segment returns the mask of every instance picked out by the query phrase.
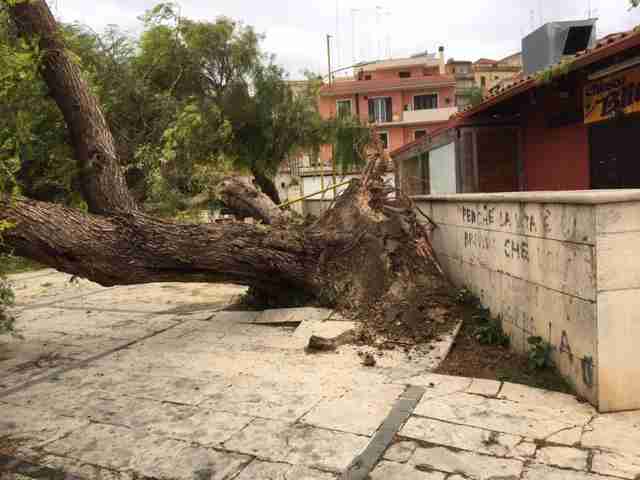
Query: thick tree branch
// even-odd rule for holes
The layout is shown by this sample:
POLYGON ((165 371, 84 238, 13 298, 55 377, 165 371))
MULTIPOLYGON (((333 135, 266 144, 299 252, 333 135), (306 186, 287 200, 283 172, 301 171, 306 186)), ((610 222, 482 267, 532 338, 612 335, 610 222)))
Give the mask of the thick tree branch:
POLYGON ((81 174, 83 195, 91 212, 99 214, 111 212, 125 212, 135 210, 136 204, 129 192, 121 169, 113 138, 98 102, 82 76, 80 68, 70 55, 66 47, 60 30, 46 3, 41 0, 29 0, 31 1, 5 2, 20 33, 26 39, 37 40, 42 54, 41 73, 49 88, 49 92, 62 112, 70 132, 81 174))
POLYGON ((223 203, 239 217, 251 217, 270 225, 280 223, 289 219, 289 214, 285 211, 281 209, 272 201, 270 197, 256 189, 246 177, 229 177, 222 182, 220 193, 223 203))
POLYGON ((221 282, 255 286, 264 291, 287 288, 312 291, 316 282, 318 248, 306 243, 302 234, 293 230, 283 230, 241 223, 218 224, 181 224, 160 220, 138 212, 105 216, 90 215, 59 205, 29 200, 0 200, 0 220, 10 221, 15 226, 3 232, 3 240, 14 249, 16 254, 30 258, 65 272, 83 277, 106 286, 158 282, 221 282))

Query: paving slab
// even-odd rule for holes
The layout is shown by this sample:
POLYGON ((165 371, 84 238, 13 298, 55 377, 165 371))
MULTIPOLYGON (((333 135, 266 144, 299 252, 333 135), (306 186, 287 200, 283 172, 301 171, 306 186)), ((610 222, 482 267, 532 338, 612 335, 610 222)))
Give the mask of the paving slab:
POLYGON ((242 469, 252 458, 234 453, 222 452, 192 445, 188 443, 122 427, 97 424, 92 424, 45 446, 44 450, 49 453, 79 460, 92 464, 121 471, 131 471, 137 474, 157 478, 187 479, 200 478, 207 478, 223 480, 242 469))
POLYGON ((605 475, 609 475, 634 480, 640 478, 640 452, 636 451, 635 453, 595 452, 592 463, 592 470, 597 473, 605 475))
POLYGON ((274 463, 254 460, 233 480, 335 480, 335 475, 306 467, 296 466, 284 463, 274 463))
POLYGON ((397 399, 404 392, 405 386, 388 384, 370 387, 349 389, 341 396, 322 400, 302 418, 300 422, 329 429, 369 436, 373 435, 389 413, 397 399))
POLYGON ((88 421, 78 418, 68 417, 43 410, 37 410, 21 406, 12 405, 0 402, 0 438, 13 439, 18 444, 28 447, 32 447, 47 443, 62 437, 87 425, 88 421))
POLYGON ((417 449, 410 462, 422 469, 429 469, 448 473, 461 474, 469 478, 477 480, 504 479, 511 479, 515 480, 520 477, 524 464, 519 460, 499 458, 481 455, 469 452, 455 451, 441 447, 417 449))
POLYGON ((592 416, 584 411, 578 404, 575 409, 566 404, 559 408, 554 408, 545 404, 525 404, 497 399, 492 399, 464 393, 454 393, 443 397, 423 399, 415 410, 415 414, 436 419, 506 433, 539 439, 543 439, 567 428, 580 425, 584 426, 591 420, 592 416))
POLYGON ((67 475, 72 475, 81 479, 118 480, 136 480, 135 474, 130 472, 124 472, 116 471, 106 468, 86 463, 80 460, 54 455, 45 455, 38 458, 38 464, 59 471, 63 472, 67 475))
POLYGON ((309 466, 338 473, 347 467, 351 461, 355 457, 365 448, 369 441, 368 437, 322 429, 310 426, 263 419, 256 419, 247 427, 224 444, 225 449, 232 451, 255 456, 264 460, 309 466))
POLYGON ((330 320, 334 314, 332 310, 323 308, 305 307, 300 308, 272 309, 261 311, 253 322, 266 324, 273 323, 285 323, 308 322, 312 321, 319 322, 330 320))
POLYGON ((585 427, 579 426, 580 427, 568 428, 547 437, 545 442, 551 443, 555 443, 570 446, 575 446, 579 445, 585 427))
POLYGON ((583 446, 591 448, 598 448, 614 452, 636 454, 640 454, 640 411, 634 412, 626 412, 601 415, 594 419, 585 429, 581 441, 583 446))
POLYGON ((422 400, 447 396, 454 393, 466 391, 471 385, 474 379, 469 378, 435 374, 431 373, 422 373, 424 374, 413 376, 397 382, 414 385, 424 386, 426 390, 422 400))
POLYGON ((51 269, 47 269, 43 271, 31 272, 8 276, 16 294, 16 305, 21 310, 35 305, 55 303, 61 301, 66 298, 73 298, 91 293, 103 291, 104 287, 90 281, 69 275, 60 273, 51 269))
POLYGON ((604 476, 582 472, 560 469, 545 465, 535 464, 527 466, 521 480, 614 480, 614 477, 604 476))
POLYGON ((496 397, 502 386, 502 382, 497 381, 493 380, 481 379, 473 379, 472 383, 466 391, 468 393, 486 396, 491 397, 496 397))
POLYGON ((495 479, 552 480, 635 479, 640 472, 640 415, 633 413, 602 415, 570 396, 497 381, 430 374, 453 341, 446 337, 437 348, 405 352, 401 349, 378 351, 368 347, 344 346, 328 354, 306 354, 304 348, 311 333, 334 336, 355 326, 321 308, 261 312, 219 312, 245 290, 239 287, 202 284, 171 284, 105 288, 93 285, 75 286, 62 274, 46 271, 16 279, 23 284, 19 323, 27 339, 3 339, 0 359, 0 453, 9 444, 13 455, 84 477, 128 480, 142 476, 161 480, 177 478, 338 479, 365 449, 375 447, 371 436, 383 434, 394 440, 371 473, 371 478, 446 480, 495 479), (402 423, 380 429, 403 393, 418 387, 425 390, 417 407, 401 405, 402 423), (377 360, 375 367, 362 366, 362 354, 372 352, 377 360))
POLYGON ((500 391, 499 398, 508 400, 526 405, 544 405, 550 408, 555 408, 560 410, 568 408, 574 411, 582 412, 586 415, 594 415, 596 412, 592 406, 586 403, 581 403, 576 401, 576 397, 573 395, 530 387, 525 385, 504 382, 500 391))
POLYGON ((586 470, 589 456, 589 452, 584 450, 568 447, 548 446, 540 448, 536 453, 535 460, 538 463, 542 463, 547 465, 578 470, 586 470))
POLYGON ((441 472, 428 472, 419 470, 413 465, 395 463, 387 461, 382 461, 373 471, 370 475, 371 480, 444 480, 446 475, 441 472))
POLYGON ((398 463, 405 463, 410 460, 418 446, 417 442, 409 441, 398 441, 389 447, 384 454, 383 459, 391 462, 398 463))
POLYGON ((458 425, 414 416, 408 421, 398 434, 403 437, 424 441, 429 443, 451 447, 458 449, 504 457, 520 457, 523 452, 515 448, 524 440, 520 436, 505 434, 462 425, 458 425))

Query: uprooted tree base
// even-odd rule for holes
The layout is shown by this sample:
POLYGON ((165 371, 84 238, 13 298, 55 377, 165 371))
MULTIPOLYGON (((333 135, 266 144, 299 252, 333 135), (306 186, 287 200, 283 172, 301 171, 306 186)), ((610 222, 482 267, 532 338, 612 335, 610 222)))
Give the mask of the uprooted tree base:
POLYGON ((451 302, 450 290, 433 254, 425 228, 418 221, 411 200, 382 180, 389 159, 378 144, 359 153, 368 161, 361 178, 355 180, 320 219, 309 226, 293 222, 264 195, 256 191, 249 182, 226 181, 221 196, 230 208, 261 219, 262 223, 197 224, 187 225, 159 219, 142 212, 126 187, 111 133, 101 110, 78 67, 67 52, 56 23, 44 1, 4 2, 23 37, 37 38, 42 55, 41 72, 68 125, 82 177, 83 193, 91 214, 53 204, 22 199, 0 198, 0 220, 14 225, 3 233, 3 244, 17 254, 108 286, 157 282, 192 282, 233 283, 252 287, 253 291, 275 300, 295 295, 335 307, 344 314, 361 322, 354 341, 373 343, 381 338, 418 344, 435 336, 451 302))

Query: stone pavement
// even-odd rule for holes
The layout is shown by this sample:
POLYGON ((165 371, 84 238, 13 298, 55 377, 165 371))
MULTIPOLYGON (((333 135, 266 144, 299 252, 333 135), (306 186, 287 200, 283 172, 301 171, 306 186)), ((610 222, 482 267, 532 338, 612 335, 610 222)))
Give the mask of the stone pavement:
POLYGON ((221 311, 244 289, 228 285, 172 284, 103 288, 83 280, 70 284, 69 277, 50 270, 14 276, 19 302, 19 327, 25 340, 3 339, 0 345, 0 472, 0 479, 51 478, 55 470, 83 479, 286 479, 317 480, 348 478, 344 473, 353 462, 369 455, 404 394, 418 391, 422 396, 396 427, 392 442, 371 474, 370 479, 427 480, 495 479, 558 480, 640 479, 640 413, 600 414, 569 396, 506 383, 429 374, 450 348, 451 338, 444 338, 431 349, 409 355, 400 350, 384 352, 374 367, 363 367, 357 347, 343 347, 336 353, 309 355, 302 350, 310 334, 336 335, 353 326, 323 309, 291 309, 260 313, 221 311))

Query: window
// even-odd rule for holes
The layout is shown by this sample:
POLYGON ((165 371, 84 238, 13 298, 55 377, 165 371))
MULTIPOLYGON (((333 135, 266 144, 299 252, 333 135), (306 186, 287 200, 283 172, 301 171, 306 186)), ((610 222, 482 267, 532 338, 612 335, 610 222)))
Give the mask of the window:
POLYGON ((411 76, 411 72, 407 71, 402 71, 398 73, 398 74, 400 78, 410 78, 411 76))
POLYGON ((413 97, 414 103, 414 110, 434 109, 437 108, 437 94, 428 94, 424 95, 417 95, 413 97))
POLYGON ((371 80, 372 78, 373 77, 369 74, 367 74, 364 76, 364 80, 371 80))
POLYGON ((456 73, 461 74, 468 74, 469 72, 469 67, 466 65, 459 65, 461 66, 456 66, 455 69, 456 73))
POLYGON ((487 77, 483 76, 481 78, 481 86, 482 88, 486 88, 486 78, 487 77))
POLYGON ((421 138, 426 136, 426 130, 415 130, 414 133, 414 139, 417 140, 421 138))
POLYGON ((389 148, 389 137, 388 132, 379 132, 379 134, 378 134, 383 147, 385 150, 389 148))
POLYGON ((380 97, 378 98, 370 98, 368 101, 369 121, 373 123, 383 123, 392 121, 392 102, 390 97, 380 97))
POLYGON ((350 98, 345 100, 338 100, 337 103, 337 107, 336 109, 337 113, 337 117, 341 118, 345 118, 351 115, 351 102, 350 98))

